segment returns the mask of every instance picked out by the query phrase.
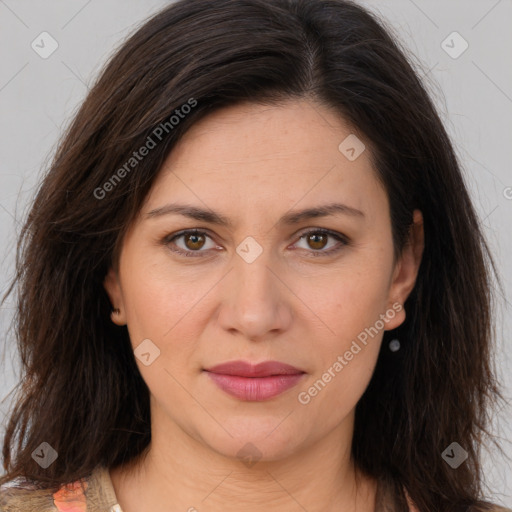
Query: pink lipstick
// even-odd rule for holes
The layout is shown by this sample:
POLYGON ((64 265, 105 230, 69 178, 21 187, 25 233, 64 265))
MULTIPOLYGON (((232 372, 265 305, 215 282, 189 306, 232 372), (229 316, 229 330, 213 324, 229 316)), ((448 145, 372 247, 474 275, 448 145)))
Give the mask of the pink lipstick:
POLYGON ((242 361, 233 361, 220 364, 205 370, 209 376, 217 386, 228 394, 241 400, 250 401, 261 401, 271 399, 297 384, 305 372, 290 365, 276 361, 267 361, 255 365, 242 361))

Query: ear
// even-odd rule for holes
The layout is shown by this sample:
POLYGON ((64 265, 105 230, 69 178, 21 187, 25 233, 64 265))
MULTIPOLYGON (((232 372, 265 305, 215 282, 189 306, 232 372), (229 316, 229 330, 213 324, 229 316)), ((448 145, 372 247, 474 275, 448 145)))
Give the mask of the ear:
POLYGON ((126 316, 122 292, 119 280, 118 273, 111 267, 104 279, 103 285, 109 297, 111 303, 114 310, 111 315, 113 323, 121 326, 126 324, 126 316))
POLYGON ((386 324, 386 330, 390 330, 395 328, 402 324, 405 319, 405 311, 403 305, 414 287, 421 262, 424 248, 424 240, 423 217, 421 211, 416 209, 413 213, 413 223, 410 228, 408 238, 405 244, 400 257, 395 266, 389 293, 389 302, 392 304, 399 303, 402 307, 392 320, 391 318, 386 324))

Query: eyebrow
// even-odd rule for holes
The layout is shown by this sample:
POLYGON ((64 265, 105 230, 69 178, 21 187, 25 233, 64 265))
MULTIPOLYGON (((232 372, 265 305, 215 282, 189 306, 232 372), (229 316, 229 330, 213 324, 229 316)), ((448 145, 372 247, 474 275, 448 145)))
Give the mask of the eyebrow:
MULTIPOLYGON (((153 218, 171 214, 178 214, 193 219, 230 228, 234 225, 228 218, 212 210, 204 209, 190 205, 171 203, 152 210, 146 214, 146 218, 153 218)), ((278 224, 287 225, 293 225, 312 218, 341 214, 357 217, 364 218, 364 212, 344 204, 338 203, 331 203, 324 205, 286 213, 279 219, 278 224)))

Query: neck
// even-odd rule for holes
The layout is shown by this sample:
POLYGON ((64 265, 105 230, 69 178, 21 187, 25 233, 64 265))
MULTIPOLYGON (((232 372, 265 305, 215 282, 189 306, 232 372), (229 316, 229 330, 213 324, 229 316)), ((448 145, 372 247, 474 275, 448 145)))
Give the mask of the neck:
POLYGON ((350 456, 350 445, 353 421, 345 422, 322 439, 287 456, 274 460, 257 459, 244 461, 239 458, 227 457, 213 450, 197 439, 193 438, 174 424, 152 429, 152 440, 144 457, 133 463, 113 469, 110 473, 116 496, 124 512, 134 512, 180 510, 190 512, 232 512, 242 510, 246 512, 270 512, 286 510, 312 510, 354 512, 373 512, 375 506, 376 482, 357 471, 350 456))

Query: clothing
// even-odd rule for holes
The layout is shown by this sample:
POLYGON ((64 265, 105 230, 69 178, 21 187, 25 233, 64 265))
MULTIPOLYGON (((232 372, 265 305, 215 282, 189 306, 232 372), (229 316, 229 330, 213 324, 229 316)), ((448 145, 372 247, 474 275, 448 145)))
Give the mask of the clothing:
POLYGON ((2 487, 0 493, 0 512, 7 512, 123 512, 117 501, 110 476, 107 468, 99 466, 87 477, 61 487, 57 492, 52 494, 51 491, 36 488, 28 483, 20 484, 16 487, 2 487))
MULTIPOLYGON (((99 465, 88 477, 63 486, 53 494, 49 491, 37 488, 27 482, 13 486, 1 486, 0 491, 0 512, 123 512, 118 503, 108 469, 99 465)), ((375 512, 398 512, 394 504, 390 488, 379 483, 376 499, 376 507, 375 512)), ((512 512, 512 510, 496 507, 493 512, 512 512)), ((409 512, 417 512, 416 508, 409 502, 409 512)))

